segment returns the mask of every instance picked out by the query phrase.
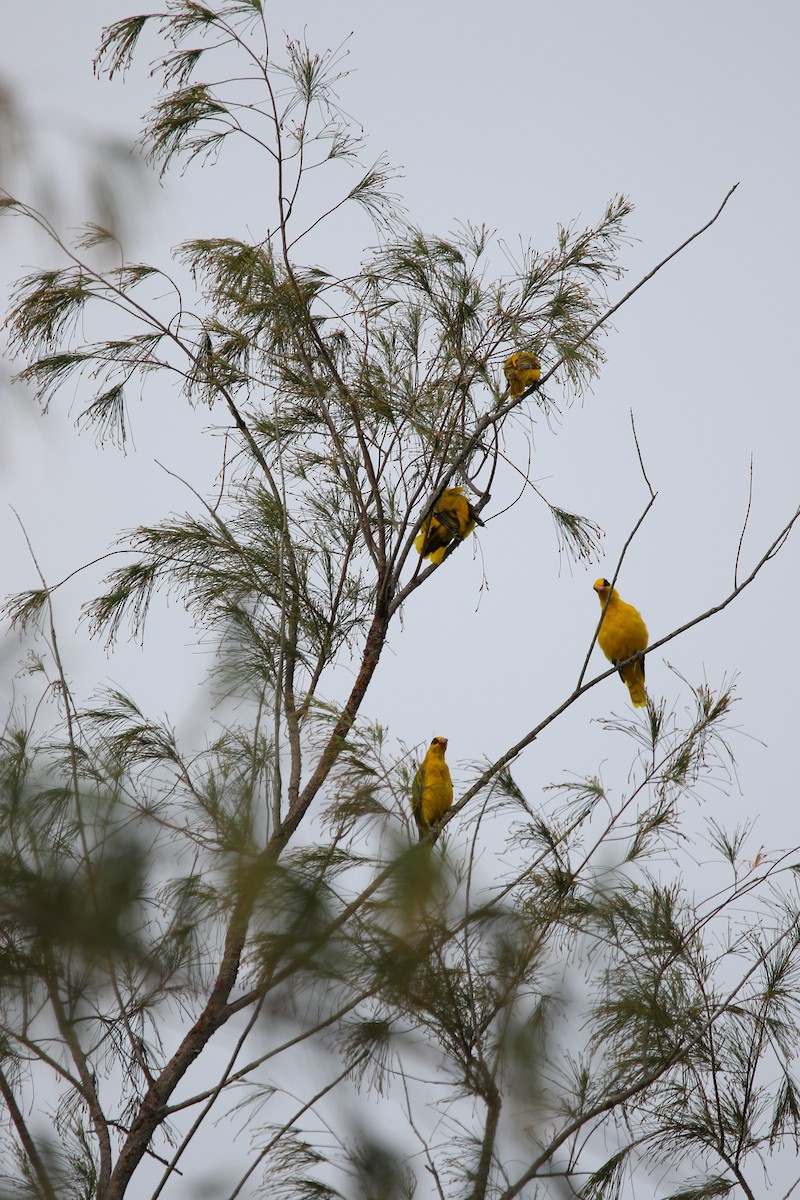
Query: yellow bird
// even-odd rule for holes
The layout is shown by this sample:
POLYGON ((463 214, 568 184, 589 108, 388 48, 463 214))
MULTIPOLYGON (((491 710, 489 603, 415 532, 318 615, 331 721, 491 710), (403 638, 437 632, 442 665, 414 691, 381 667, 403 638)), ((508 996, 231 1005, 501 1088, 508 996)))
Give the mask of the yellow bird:
POLYGON ((621 599, 608 580, 601 578, 594 583, 593 587, 598 596, 602 609, 608 600, 597 638, 600 648, 608 659, 615 665, 635 656, 639 656, 619 669, 619 673, 628 688, 633 706, 640 707, 646 705, 647 699, 645 688, 645 662, 643 653, 648 644, 648 631, 638 610, 621 599))
POLYGON ((433 738, 422 763, 417 770, 412 787, 412 812, 418 828, 420 841, 431 831, 431 827, 437 826, 452 804, 453 798, 453 786, 449 770, 444 757, 448 742, 447 738, 437 736, 433 738))
POLYGON ((415 546, 419 554, 437 564, 442 561, 449 545, 454 539, 463 540, 475 529, 476 525, 484 526, 484 522, 465 496, 463 487, 456 487, 444 490, 415 540, 415 546))
POLYGON ((529 352, 517 352, 509 357, 504 364, 504 372, 509 384, 511 398, 516 398, 522 395, 528 388, 538 385, 541 377, 541 366, 540 361, 536 354, 529 352))

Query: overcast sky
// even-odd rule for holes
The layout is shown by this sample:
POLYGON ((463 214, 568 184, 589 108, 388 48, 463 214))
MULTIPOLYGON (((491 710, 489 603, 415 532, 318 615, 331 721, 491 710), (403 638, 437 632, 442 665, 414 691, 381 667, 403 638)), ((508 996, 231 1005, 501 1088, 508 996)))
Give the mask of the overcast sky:
MULTIPOLYGON (((800 14, 797 3, 589 3, 452 3, 307 0, 273 5, 271 23, 321 50, 344 44, 343 105, 365 129, 371 158, 384 152, 404 174, 398 185, 411 219, 431 233, 447 233, 460 220, 487 224, 512 248, 529 240, 546 251, 560 223, 594 223, 611 197, 621 191, 635 202, 624 280, 612 300, 712 216, 733 183, 740 185, 719 221, 621 310, 604 345, 609 359, 593 392, 567 410, 556 429, 538 429, 532 475, 553 502, 593 518, 606 531, 604 560, 587 567, 560 562, 548 514, 532 496, 481 532, 477 557, 470 541, 414 598, 394 633, 364 711, 409 745, 447 734, 453 768, 482 754, 493 759, 550 711, 573 688, 599 613, 591 583, 613 570, 619 550, 648 499, 629 429, 633 409, 644 460, 658 499, 627 556, 618 590, 642 610, 653 641, 729 592, 754 461, 753 503, 739 570, 744 575, 799 504, 797 391, 798 51, 800 14), (442 665, 442 691, 427 685, 433 655, 442 665)), ((72 428, 79 398, 65 394, 44 422, 25 396, 5 394, 0 453, 2 593, 33 585, 36 577, 11 505, 15 506, 49 582, 104 552, 120 530, 193 506, 192 497, 155 459, 205 493, 212 487, 219 446, 201 435, 208 414, 188 416, 176 397, 146 395, 132 410, 135 451, 99 450, 72 428)), ((794 764, 800 531, 733 607, 647 659, 649 690, 681 705, 688 689, 667 663, 693 684, 738 675, 738 774, 728 791, 707 791, 686 813, 700 863, 707 817, 729 826, 757 816, 751 847, 771 853, 798 843, 794 764)), ((50 198, 55 221, 74 226, 87 213, 83 165, 98 139, 132 142, 153 95, 143 59, 123 83, 94 80, 90 65, 102 23, 138 10, 120 0, 4 5, 0 74, 37 136, 5 171, 26 199, 50 198)), ((155 604, 152 641, 107 657, 76 628, 79 604, 99 588, 96 570, 64 590, 57 607, 69 669, 84 694, 109 680, 129 688, 147 710, 169 713, 190 736, 203 730, 203 679, 210 648, 197 648, 181 608, 155 604)), ((269 201, 263 177, 239 176, 236 161, 131 188, 127 243, 131 257, 158 261, 184 237, 243 233, 257 226, 269 201)), ((550 781, 596 772, 623 788, 632 747, 600 729, 595 718, 631 711, 620 681, 612 678, 573 707, 515 766, 515 777, 532 800, 550 781)), ((3 279, 49 260, 45 248, 7 221, 0 228, 3 279)), ((368 222, 352 224, 353 244, 330 247, 330 264, 355 263, 374 235, 368 222)), ((484 517, 512 498, 499 493, 484 517)))

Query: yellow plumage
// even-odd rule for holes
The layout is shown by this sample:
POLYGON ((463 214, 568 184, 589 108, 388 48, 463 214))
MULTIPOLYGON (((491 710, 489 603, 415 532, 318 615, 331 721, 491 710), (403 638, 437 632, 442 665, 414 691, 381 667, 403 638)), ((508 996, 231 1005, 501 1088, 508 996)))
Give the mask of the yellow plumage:
MULTIPOLYGON (((642 655, 648 644, 648 631, 640 614, 636 608, 620 599, 616 589, 612 588, 608 580, 601 578, 593 585, 602 609, 609 597, 598 635, 598 643, 605 656, 615 665, 635 655, 642 655)), ((639 657, 619 669, 619 673, 628 688, 633 706, 640 707, 646 705, 647 699, 645 688, 645 657, 639 657)))
POLYGON ((477 512, 465 497, 463 487, 445 489, 415 540, 415 546, 419 554, 435 563, 440 563, 444 558, 447 548, 454 539, 463 540, 474 530, 475 526, 484 524, 477 512))
POLYGON ((510 398, 516 398, 520 396, 529 388, 538 384, 541 378, 541 366, 540 361, 536 354, 528 352, 517 352, 509 357, 504 364, 504 372, 509 384, 510 398))
POLYGON ((441 737, 434 737, 423 760, 416 773, 412 787, 412 812, 418 828, 420 841, 430 832, 432 826, 437 826, 452 804, 453 798, 453 786, 449 770, 444 757, 448 739, 441 737))

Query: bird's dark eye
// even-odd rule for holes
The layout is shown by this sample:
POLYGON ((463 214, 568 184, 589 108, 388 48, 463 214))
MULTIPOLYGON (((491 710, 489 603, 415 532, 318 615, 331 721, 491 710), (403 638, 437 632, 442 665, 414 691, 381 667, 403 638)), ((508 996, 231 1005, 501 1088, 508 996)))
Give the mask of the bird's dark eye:
POLYGON ((606 588, 611 586, 608 580, 604 578, 602 582, 602 586, 606 588))

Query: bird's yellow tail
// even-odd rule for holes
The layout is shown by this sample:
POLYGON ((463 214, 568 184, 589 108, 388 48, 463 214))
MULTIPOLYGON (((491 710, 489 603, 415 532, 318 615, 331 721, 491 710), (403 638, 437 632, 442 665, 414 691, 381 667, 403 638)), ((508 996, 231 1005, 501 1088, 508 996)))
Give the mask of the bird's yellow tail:
POLYGON ((620 669, 620 675, 628 688, 632 704, 636 707, 646 706, 647 700, 643 663, 638 659, 620 669))

